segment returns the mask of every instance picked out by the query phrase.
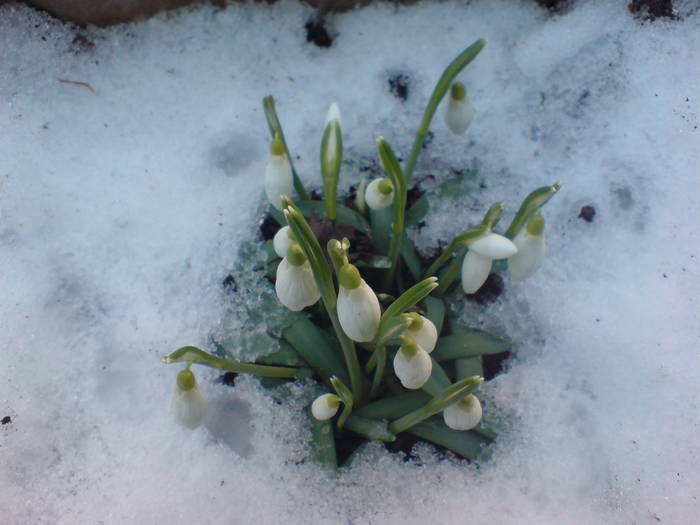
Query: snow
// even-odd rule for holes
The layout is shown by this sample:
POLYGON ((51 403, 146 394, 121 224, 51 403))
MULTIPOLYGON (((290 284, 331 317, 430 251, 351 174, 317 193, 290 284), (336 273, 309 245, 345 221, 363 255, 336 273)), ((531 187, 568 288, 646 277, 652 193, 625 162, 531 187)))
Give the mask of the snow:
POLYGON ((351 523, 355 524, 442 523, 691 523, 700 513, 699 403, 700 347, 698 242, 700 138, 697 97, 700 92, 700 11, 690 2, 675 2, 681 19, 646 21, 633 17, 622 2, 576 2, 569 12, 554 17, 530 2, 425 3, 408 8, 377 5, 330 18, 333 46, 324 50, 306 42, 303 27, 313 11, 293 3, 187 10, 132 25, 82 31, 95 47, 74 43, 74 30, 22 7, 0 6, 0 346, 0 416, 12 419, 0 427, 0 511, 3 523, 351 523), (265 304, 262 296, 233 299, 220 288, 222 279, 238 260, 238 246, 252 239, 264 212, 262 176, 269 139, 260 100, 273 93, 298 171, 309 186, 319 187, 318 150, 326 107, 335 100, 342 110, 346 158, 341 187, 358 181, 357 165, 374 157, 374 139, 381 134, 406 156, 425 102, 443 66, 465 46, 483 35, 491 38, 485 50, 462 75, 477 114, 466 137, 454 138, 438 118, 416 173, 445 179, 453 168, 478 167, 483 191, 433 206, 428 226, 411 234, 427 250, 476 222, 490 203, 503 200, 511 214, 529 190, 562 179, 563 189, 546 207, 548 254, 541 271, 525 283, 506 282, 506 291, 492 306, 463 305, 464 320, 516 339, 518 356, 505 373, 481 388, 484 410, 506 425, 489 460, 478 467, 436 457, 428 446, 419 447, 420 462, 407 462, 373 444, 348 469, 331 474, 309 460, 306 407, 317 391, 310 383, 291 386, 282 405, 253 378, 239 377, 234 389, 218 384, 214 371, 196 370, 211 407, 207 425, 193 432, 177 426, 168 410, 177 368, 163 365, 158 358, 187 343, 207 347, 212 333, 235 335, 241 326, 223 312, 244 310, 242 303, 265 304), (398 72, 409 76, 409 97, 404 103, 389 92, 387 79, 398 72), (582 205, 596 206, 593 223, 576 218, 582 205))

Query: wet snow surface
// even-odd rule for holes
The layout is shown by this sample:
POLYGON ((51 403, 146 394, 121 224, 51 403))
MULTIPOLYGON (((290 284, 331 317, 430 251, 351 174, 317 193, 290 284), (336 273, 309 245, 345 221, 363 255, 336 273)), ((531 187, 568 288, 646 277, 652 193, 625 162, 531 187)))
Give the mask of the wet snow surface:
MULTIPOLYGON (((700 116, 700 15, 691 2, 676 6, 681 19, 650 22, 633 17, 622 2, 582 2, 558 17, 524 1, 366 8, 326 20, 331 47, 319 47, 305 40, 311 10, 291 3, 196 10, 111 29, 77 31, 15 6, 0 7, 0 347, 0 521, 7 524, 158 523, 322 524, 465 523, 479 524, 690 523, 700 515, 699 401, 700 357, 698 307, 700 116), (253 378, 238 377, 234 390, 215 382, 214 371, 197 371, 212 408, 206 426, 191 432, 175 425, 168 408, 177 368, 160 364, 159 357, 187 343, 208 347, 212 333, 241 336, 242 320, 222 313, 262 302, 263 287, 240 285, 238 293, 226 293, 220 283, 237 260, 239 246, 254 239, 264 211, 262 180, 268 137, 260 100, 273 93, 299 171, 309 187, 319 187, 318 148, 327 104, 337 100, 343 112, 346 158, 341 187, 358 182, 359 168, 374 159, 374 139, 381 134, 403 155, 407 154, 424 105, 442 68, 464 47, 483 35, 491 38, 485 50, 462 75, 477 113, 466 137, 453 138, 438 117, 415 176, 446 180, 454 169, 478 168, 482 190, 434 204, 427 226, 411 235, 427 251, 476 222, 489 204, 503 200, 512 214, 529 190, 562 179, 564 189, 545 207, 549 256, 538 274, 526 283, 505 282, 505 291, 493 304, 465 306, 464 321, 515 339, 517 355, 504 373, 481 389, 485 408, 503 427, 490 461, 478 466, 436 456, 428 445, 416 450, 421 461, 406 461, 378 445, 369 447, 351 468, 332 475, 310 462, 305 408, 315 389, 303 383, 276 395, 289 397, 282 405, 253 378)), ((251 333, 265 343, 264 325, 251 333)))

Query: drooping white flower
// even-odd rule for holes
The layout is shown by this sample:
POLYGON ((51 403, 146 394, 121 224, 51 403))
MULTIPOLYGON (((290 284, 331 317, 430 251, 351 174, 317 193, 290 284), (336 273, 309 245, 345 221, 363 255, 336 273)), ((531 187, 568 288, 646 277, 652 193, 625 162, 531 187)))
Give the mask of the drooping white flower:
POLYGON ((471 393, 463 399, 445 408, 443 412, 443 417, 447 426, 455 430, 470 430, 477 426, 481 420, 482 416, 482 408, 479 399, 471 393))
POLYGON ((171 401, 171 407, 175 415, 176 420, 185 427, 193 429, 199 426, 204 420, 206 416, 208 403, 206 398, 199 388, 194 374, 189 367, 179 372, 177 379, 177 385, 171 401))
POLYGON ((431 353, 435 348, 438 337, 437 329, 436 328, 432 321, 416 313, 409 313, 408 315, 411 319, 411 323, 404 333, 411 338, 424 350, 428 353, 431 353))
POLYGON ((329 107, 326 117, 324 128, 333 121, 337 121, 338 125, 342 127, 342 119, 338 104, 334 101, 329 107))
POLYGON ((394 371, 403 386, 408 389, 418 389, 422 387, 430 377, 432 370, 432 361, 428 353, 422 348, 412 339, 404 336, 402 339, 402 344, 395 356, 393 362, 394 371))
POLYGON ((473 119, 474 111, 465 88, 461 82, 454 82, 451 86, 444 112, 445 121, 450 130, 455 134, 460 135, 464 134, 473 119))
POLYGON ((293 235, 289 226, 287 224, 278 230, 273 239, 273 245, 275 251, 279 257, 285 257, 289 249, 294 242, 293 235))
POLYGON ((286 154, 283 142, 279 138, 275 138, 272 142, 267 165, 265 170, 264 179, 265 192, 270 203, 279 210, 282 210, 281 196, 291 196, 293 191, 293 176, 292 169, 286 154))
POLYGON ((534 274, 540 266, 544 258, 545 253, 544 220, 541 215, 536 215, 528 221, 527 225, 513 240, 519 251, 508 259, 508 269, 512 279, 516 281, 525 280, 534 274))
POLYGON ((501 235, 490 232, 480 237, 469 244, 469 250, 464 259, 461 270, 462 284, 465 293, 470 294, 475 293, 484 283, 490 273, 493 259, 499 259, 511 257, 517 253, 517 247, 508 239, 501 235))
POLYGON ((311 408, 312 414, 315 419, 322 421, 332 418, 338 411, 341 400, 337 395, 330 393, 326 393, 316 398, 313 402, 311 408))
POLYGON ((380 210, 392 205, 394 198, 394 189, 391 180, 387 178, 378 178, 369 183, 365 192, 365 201, 368 206, 374 210, 380 210))
POLYGON ((315 304, 320 299, 320 291, 314 278, 312 270, 301 249, 298 244, 293 244, 288 250, 287 254, 280 263, 277 269, 275 288, 278 298, 283 305, 293 311, 299 311, 308 306, 315 304))
POLYGON ((345 264, 338 273, 339 287, 337 302, 337 311, 340 324, 343 330, 349 338, 357 342, 367 342, 372 340, 376 335, 379 325, 381 313, 379 302, 375 293, 371 288, 361 277, 356 267, 350 264, 345 264))

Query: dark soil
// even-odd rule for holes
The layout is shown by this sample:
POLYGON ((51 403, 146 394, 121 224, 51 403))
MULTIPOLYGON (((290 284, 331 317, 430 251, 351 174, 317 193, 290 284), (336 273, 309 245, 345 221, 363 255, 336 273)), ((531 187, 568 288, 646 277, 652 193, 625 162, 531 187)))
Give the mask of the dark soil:
POLYGON ((316 45, 316 46, 326 48, 331 47, 334 38, 329 34, 326 28, 324 18, 312 18, 305 24, 306 36, 307 41, 316 45))
POLYGON ((389 77, 388 81, 389 87, 389 91, 397 98, 403 102, 407 100, 409 94, 410 78, 406 73, 397 73, 389 77))
POLYGON ((580 213, 578 217, 589 223, 593 221, 596 213, 595 207, 588 205, 581 207, 580 213))
POLYGON ((485 282, 479 290, 475 293, 466 295, 467 299, 474 301, 481 305, 486 305, 495 301, 504 291, 504 279, 497 274, 490 274, 485 282))
POLYGON ((628 8, 630 12, 636 15, 642 16, 643 19, 653 21, 659 18, 668 18, 674 20, 678 18, 673 9, 673 4, 672 0, 633 0, 628 3, 628 8))
POLYGON ((11 423, 12 421, 11 416, 4 416, 0 422, 2 425, 6 425, 11 423))

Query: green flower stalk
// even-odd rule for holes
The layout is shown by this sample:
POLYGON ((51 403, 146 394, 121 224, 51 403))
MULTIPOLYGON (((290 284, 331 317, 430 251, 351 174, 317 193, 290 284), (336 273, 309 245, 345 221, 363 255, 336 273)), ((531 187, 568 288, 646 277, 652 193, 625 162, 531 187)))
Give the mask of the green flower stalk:
POLYGON ((336 206, 337 192, 337 188, 341 166, 343 153, 342 130, 341 117, 339 109, 336 103, 332 103, 328 111, 321 147, 320 159, 321 163, 321 170, 324 189, 324 196, 326 207, 326 215, 329 220, 335 221, 337 214, 336 206))

